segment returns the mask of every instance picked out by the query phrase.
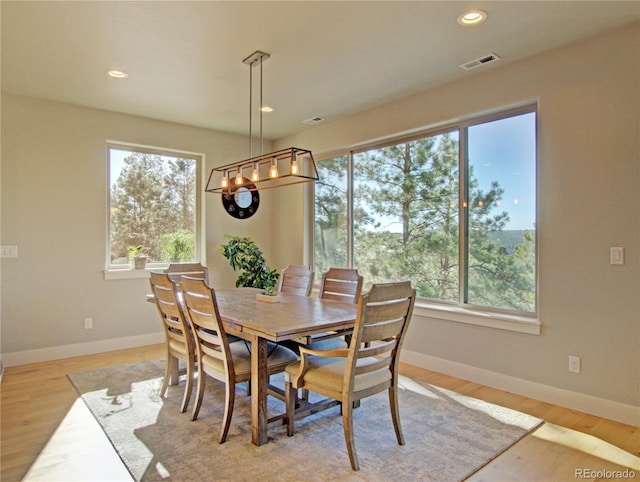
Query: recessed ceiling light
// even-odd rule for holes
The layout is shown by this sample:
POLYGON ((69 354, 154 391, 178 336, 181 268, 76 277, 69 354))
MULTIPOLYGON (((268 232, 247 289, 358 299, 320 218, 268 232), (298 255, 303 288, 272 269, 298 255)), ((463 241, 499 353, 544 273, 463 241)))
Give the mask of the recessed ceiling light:
POLYGON ((482 10, 472 10, 462 14, 458 18, 458 23, 462 25, 476 25, 483 22, 487 17, 487 13, 482 10))
POLYGON ((110 69, 105 72, 109 75, 109 76, 115 78, 120 79, 127 78, 128 74, 126 72, 119 70, 114 69, 110 69))
POLYGON ((266 105, 263 105, 260 109, 261 111, 266 113, 273 112, 274 109, 270 106, 266 105))

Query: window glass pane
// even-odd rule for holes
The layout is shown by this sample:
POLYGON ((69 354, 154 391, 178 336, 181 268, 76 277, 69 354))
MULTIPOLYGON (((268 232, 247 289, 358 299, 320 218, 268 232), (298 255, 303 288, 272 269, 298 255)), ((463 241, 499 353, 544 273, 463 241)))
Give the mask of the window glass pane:
POLYGON ((535 311, 535 259, 536 183, 535 179, 536 153, 535 112, 472 126, 468 130, 469 180, 469 223, 467 303, 523 311, 535 311))
POLYGON ((142 245, 150 263, 157 263, 198 261, 196 215, 196 193, 197 160, 173 155, 131 150, 127 148, 109 147, 110 203, 110 265, 130 264, 128 248, 142 245))
POLYGON ((347 178, 347 155, 316 162, 320 180, 315 185, 315 214, 314 237, 314 270, 318 274, 325 272, 331 267, 347 267, 348 233, 347 178))
POLYGON ((459 296, 458 253, 458 196, 458 132, 447 133, 355 154, 353 167, 354 175, 354 265, 364 277, 366 283, 411 279, 420 296, 448 301, 457 301, 459 296))

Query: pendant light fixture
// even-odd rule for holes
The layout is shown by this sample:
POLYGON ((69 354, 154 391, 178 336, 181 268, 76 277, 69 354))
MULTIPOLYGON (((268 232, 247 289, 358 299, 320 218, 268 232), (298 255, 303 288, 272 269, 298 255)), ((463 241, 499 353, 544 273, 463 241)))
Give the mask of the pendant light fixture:
POLYGON ((249 112, 249 158, 211 169, 206 188, 206 192, 223 194, 227 197, 231 196, 241 188, 242 192, 273 188, 296 184, 317 181, 319 177, 313 156, 310 150, 292 147, 265 154, 263 152, 263 141, 262 118, 263 109, 262 92, 262 68, 264 61, 270 58, 270 54, 258 50, 242 61, 249 66, 250 77, 249 112), (260 154, 253 157, 253 133, 252 129, 253 95, 253 67, 259 67, 260 71, 259 123, 260 154))

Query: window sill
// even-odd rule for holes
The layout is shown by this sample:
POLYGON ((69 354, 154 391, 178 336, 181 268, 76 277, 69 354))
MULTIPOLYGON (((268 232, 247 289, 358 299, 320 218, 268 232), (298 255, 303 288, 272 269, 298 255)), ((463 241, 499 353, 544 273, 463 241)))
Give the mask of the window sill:
POLYGON ((420 316, 480 326, 535 335, 541 335, 541 322, 537 319, 530 318, 522 316, 509 315, 484 311, 478 311, 459 307, 438 305, 416 302, 414 309, 414 314, 420 316))
POLYGON ((154 269, 150 268, 145 269, 108 269, 104 270, 104 279, 107 280, 134 279, 140 279, 149 278, 149 273, 154 269))

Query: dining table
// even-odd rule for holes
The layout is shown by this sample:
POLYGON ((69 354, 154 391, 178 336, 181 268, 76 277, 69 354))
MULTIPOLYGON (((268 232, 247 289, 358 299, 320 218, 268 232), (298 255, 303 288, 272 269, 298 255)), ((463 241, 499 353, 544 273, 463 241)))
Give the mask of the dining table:
POLYGON ((254 288, 235 288, 237 289, 215 291, 220 315, 228 333, 251 342, 251 407, 252 441, 255 445, 264 445, 268 440, 268 423, 267 402, 268 390, 267 359, 268 354, 267 345, 269 341, 278 343, 287 340, 297 340, 304 341, 307 337, 328 332, 348 330, 353 328, 356 319, 357 304, 323 299, 317 297, 280 293, 278 302, 259 301, 256 295, 262 291, 254 288))
MULTIPOLYGON (((324 299, 312 296, 279 293, 276 302, 258 300, 258 295, 262 290, 254 288, 238 288, 227 290, 215 290, 218 309, 227 333, 251 342, 251 408, 252 442, 256 445, 264 445, 268 440, 268 423, 272 420, 282 419, 283 415, 270 419, 267 410, 267 398, 270 387, 267 371, 268 342, 281 342, 287 340, 296 340, 303 343, 308 343, 312 336, 330 332, 349 332, 354 326, 357 314, 357 305, 352 303, 324 299)), ((148 295, 146 300, 155 303, 154 295, 148 295)))

